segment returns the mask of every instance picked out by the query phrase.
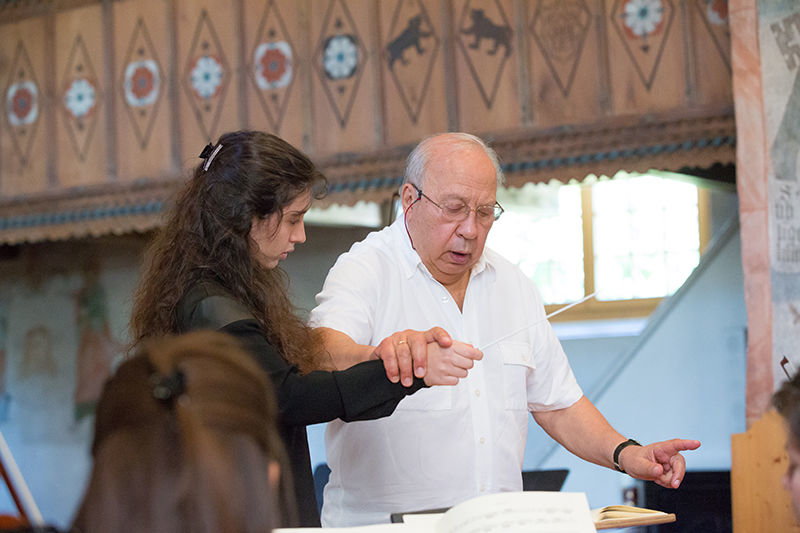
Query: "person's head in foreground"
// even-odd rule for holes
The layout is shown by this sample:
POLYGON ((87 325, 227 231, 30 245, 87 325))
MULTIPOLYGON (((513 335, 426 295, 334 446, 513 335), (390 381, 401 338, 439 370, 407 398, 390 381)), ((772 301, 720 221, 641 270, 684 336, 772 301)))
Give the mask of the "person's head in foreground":
POLYGON ((125 361, 107 383, 97 407, 93 445, 94 467, 83 499, 72 527, 83 533, 133 532, 264 533, 281 523, 280 513, 292 514, 291 504, 287 502, 287 468, 283 468, 284 454, 276 428, 276 408, 272 390, 265 374, 232 337, 216 332, 203 331, 145 342, 136 355, 125 361))
POLYGON ((177 304, 190 288, 203 281, 211 281, 221 286, 248 308, 286 358, 305 370, 318 368, 320 353, 306 327, 296 315, 288 295, 286 275, 278 266, 306 238, 303 218, 313 199, 325 194, 326 179, 305 154, 277 136, 257 131, 237 131, 223 134, 215 145, 210 145, 203 151, 202 160, 166 215, 164 224, 147 250, 144 270, 132 310, 131 331, 135 346, 147 337, 177 333, 177 304))
POLYGON ((787 470, 783 478, 784 487, 791 495, 793 508, 796 520, 800 521, 800 371, 788 381, 784 382, 780 389, 773 395, 773 404, 786 422, 787 434, 786 448, 789 462, 787 470))
POLYGON ((420 258, 436 280, 447 286, 468 280, 469 273, 482 254, 489 230, 503 211, 496 199, 497 186, 502 183, 503 177, 495 152, 477 137, 464 133, 445 133, 426 138, 409 154, 401 198, 405 219, 411 241, 420 258))

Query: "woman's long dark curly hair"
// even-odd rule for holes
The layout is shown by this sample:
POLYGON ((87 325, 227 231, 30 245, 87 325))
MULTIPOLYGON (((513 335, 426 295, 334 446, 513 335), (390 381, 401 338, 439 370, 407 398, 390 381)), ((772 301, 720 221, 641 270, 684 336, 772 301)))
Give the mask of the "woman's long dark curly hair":
POLYGON ((134 299, 131 322, 132 350, 145 339, 177 333, 177 304, 195 284, 208 280, 219 284, 249 309, 261 325, 269 341, 278 347, 285 358, 304 372, 325 367, 322 345, 308 327, 296 316, 287 292, 288 278, 280 268, 266 269, 255 259, 257 248, 249 236, 253 220, 275 214, 281 217, 283 209, 301 194, 310 191, 316 199, 324 194, 326 181, 307 156, 278 136, 256 131, 237 131, 222 135, 217 144, 222 146, 204 170, 206 160, 195 169, 192 178, 178 195, 162 227, 147 250, 143 274, 134 299))

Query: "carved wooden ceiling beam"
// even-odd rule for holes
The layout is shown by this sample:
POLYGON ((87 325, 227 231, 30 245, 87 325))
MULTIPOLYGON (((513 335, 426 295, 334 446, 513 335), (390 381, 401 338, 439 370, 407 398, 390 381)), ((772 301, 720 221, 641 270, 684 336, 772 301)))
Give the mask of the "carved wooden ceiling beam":
MULTIPOLYGON (((708 168, 717 163, 726 164, 735 162, 735 125, 732 108, 616 118, 593 124, 561 127, 536 131, 510 131, 486 137, 499 154, 508 185, 517 187, 529 182, 540 183, 556 180, 563 182, 582 179, 591 174, 613 176, 617 171, 676 170, 688 167, 708 168)), ((149 231, 159 226, 162 212, 182 182, 178 177, 165 179, 68 189, 57 192, 0 201, 0 244, 17 244, 149 231)), ((320 205, 340 204, 351 205, 359 201, 383 202, 389 200, 402 181, 405 159, 412 146, 405 146, 364 154, 340 154, 317 162, 329 180, 329 193, 320 205)))

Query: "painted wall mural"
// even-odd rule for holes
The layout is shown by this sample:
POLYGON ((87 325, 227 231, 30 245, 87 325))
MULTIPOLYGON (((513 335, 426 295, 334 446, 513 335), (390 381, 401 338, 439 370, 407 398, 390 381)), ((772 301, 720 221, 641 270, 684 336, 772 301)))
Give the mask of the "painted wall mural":
POLYGON ((89 265, 83 273, 83 286, 75 293, 76 323, 78 336, 77 369, 75 392, 75 419, 79 420, 85 416, 92 413, 102 390, 102 386, 109 375, 114 359, 123 349, 123 345, 114 338, 110 331, 107 295, 99 279, 98 266, 89 265))
POLYGON ((55 376, 57 372, 57 366, 54 358, 52 344, 52 333, 48 327, 42 324, 39 324, 26 331, 24 338, 24 344, 23 357, 20 365, 19 374, 19 379, 26 380, 38 376, 55 376))
POLYGON ((272 131, 279 131, 285 115, 289 99, 295 83, 297 67, 292 40, 277 4, 271 0, 266 5, 256 35, 256 41, 251 52, 252 62, 249 67, 251 78, 257 90, 258 101, 264 111, 272 131))
POLYGON ((383 59, 388 67, 392 81, 398 90, 404 108, 412 123, 416 123, 427 95, 433 69, 440 46, 440 39, 432 23, 425 4, 419 0, 406 1, 400 0, 394 8, 388 34, 388 41, 384 46, 383 59))
POLYGON ((459 28, 456 38, 459 49, 464 56, 470 73, 478 88, 483 102, 487 109, 491 109, 497 93, 497 89, 503 77, 503 72, 514 49, 514 34, 507 14, 499 0, 495 0, 488 2, 464 2, 459 18, 459 28))
POLYGON ((30 157, 30 152, 39 122, 41 101, 40 86, 33 68, 27 48, 23 42, 19 42, 15 51, 5 92, 5 113, 15 154, 19 159, 21 166, 25 167, 30 157))
POLYGON ((57 360, 54 350, 54 330, 51 324, 33 321, 31 325, 15 335, 21 335, 21 357, 17 359, 16 370, 10 392, 10 402, 14 407, 11 411, 11 420, 19 423, 15 415, 22 416, 26 423, 20 425, 20 432, 26 443, 39 442, 57 442, 68 430, 71 421, 60 418, 56 415, 69 397, 67 391, 70 384, 65 379, 63 360, 57 360))
POLYGON ((800 307, 800 173, 797 168, 800 154, 800 5, 785 0, 759 3, 760 43, 767 139, 769 143, 769 213, 771 261, 773 273, 772 293, 773 311, 773 374, 778 382, 785 378, 778 365, 784 356, 794 363, 794 368, 800 368, 800 354, 793 351, 800 343, 800 318, 796 312, 800 307))
POLYGON ((358 90, 363 72, 367 54, 360 31, 355 22, 346 3, 341 0, 332 0, 329 4, 316 49, 317 62, 316 70, 323 89, 340 126, 344 128, 347 124, 358 90))
POLYGON ((545 0, 538 3, 530 21, 529 29, 535 43, 540 49, 551 72, 564 96, 569 96, 577 66, 587 38, 587 34, 593 14, 584 0, 545 0))
POLYGON ((675 16, 675 8, 671 0, 617 0, 612 11, 612 25, 621 38, 626 51, 643 84, 649 89, 652 85, 659 62, 672 28, 672 23, 675 16))
MULTIPOLYGON (((107 188, 120 196, 130 188, 161 189, 163 183, 177 183, 201 147, 225 131, 255 128, 274 132, 326 165, 344 170, 333 180, 348 184, 326 200, 350 203, 363 193, 357 181, 393 164, 392 156, 427 135, 444 130, 464 130, 495 138, 512 136, 531 146, 551 142, 539 134, 564 124, 583 132, 619 117, 649 116, 671 123, 687 117, 701 129, 721 115, 732 121, 727 3, 722 0, 334 0, 244 0, 230 4, 200 0, 139 0, 120 2, 55 2, 42 12, 21 13, 0 23, 0 88, 5 105, 0 132, 0 195, 51 194, 53 198, 76 195, 81 187, 107 188)), ((587 172, 570 164, 545 177, 542 168, 522 169, 526 180, 575 179, 587 172)), ((124 230, 158 223, 150 211, 143 215, 109 215, 124 230)), ((19 240, 42 238, 16 228, 10 207, 0 234, 19 240)), ((368 187, 366 199, 382 201, 388 186, 368 187)), ((79 232, 91 231, 76 221, 57 222, 56 232, 67 225, 79 232)), ((38 212, 32 221, 39 234, 51 236, 38 212)), ((689 162, 695 166, 711 164, 702 154, 689 162)), ((726 140, 724 159, 730 160, 731 145, 726 140)), ((517 144, 522 160, 529 150, 517 144)))
POLYGON ((715 47, 726 64, 730 69, 731 63, 730 30, 729 24, 728 0, 695 0, 694 5, 700 14, 706 28, 712 37, 715 47))
POLYGON ((102 95, 95 69, 80 33, 73 43, 61 83, 62 89, 63 113, 68 134, 75 153, 80 160, 84 160, 100 115, 98 111, 102 101, 102 95))
POLYGON ((163 76, 160 63, 144 20, 140 18, 131 37, 123 64, 123 70, 121 83, 127 114, 132 123, 135 134, 142 150, 147 146, 154 122, 159 109, 159 105, 163 98, 162 82, 163 76))
POLYGON ((183 78, 184 88, 189 98, 190 105, 199 127, 206 139, 210 141, 216 134, 225 94, 230 84, 231 70, 213 23, 206 10, 201 10, 190 47, 183 78))

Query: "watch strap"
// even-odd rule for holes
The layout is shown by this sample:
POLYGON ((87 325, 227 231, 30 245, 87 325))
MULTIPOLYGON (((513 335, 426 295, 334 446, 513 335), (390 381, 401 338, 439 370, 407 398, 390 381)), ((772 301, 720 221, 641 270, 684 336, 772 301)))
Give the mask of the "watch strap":
POLYGON ((622 450, 629 446, 641 446, 640 443, 633 439, 629 439, 619 444, 615 449, 613 453, 613 465, 615 469, 620 472, 625 473, 625 470, 620 466, 619 461, 619 456, 622 450))

